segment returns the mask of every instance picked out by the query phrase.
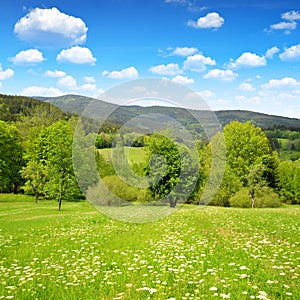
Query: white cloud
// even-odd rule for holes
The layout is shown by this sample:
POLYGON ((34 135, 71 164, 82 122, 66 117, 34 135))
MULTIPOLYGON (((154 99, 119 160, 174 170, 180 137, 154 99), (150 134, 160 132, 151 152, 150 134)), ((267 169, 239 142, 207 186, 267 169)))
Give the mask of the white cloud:
POLYGON ((285 49, 285 51, 279 55, 280 59, 283 61, 299 61, 300 59, 300 44, 296 45, 295 45, 289 48, 285 49))
POLYGON ((216 95, 212 92, 209 90, 203 90, 205 91, 201 91, 197 93, 203 98, 206 99, 210 98, 214 98, 216 95))
POLYGON ((70 75, 68 75, 64 77, 59 79, 57 82, 58 85, 64 88, 73 90, 77 89, 77 83, 76 79, 72 76, 70 75))
POLYGON ((21 92, 21 95, 28 96, 39 96, 50 97, 54 97, 63 95, 63 94, 59 89, 52 87, 45 87, 35 86, 31 86, 26 88, 21 92))
POLYGON ((154 66, 149 69, 152 73, 160 75, 167 75, 174 76, 182 73, 183 71, 179 68, 178 64, 171 63, 167 65, 162 64, 160 65, 154 66))
POLYGON ((189 20, 187 24, 188 26, 196 28, 208 29, 212 28, 213 29, 217 29, 221 27, 224 23, 224 18, 221 17, 218 13, 214 12, 210 13, 209 12, 206 16, 202 17, 200 17, 197 21, 189 20))
POLYGON ((274 24, 270 26, 271 30, 287 30, 286 34, 287 33, 289 33, 291 29, 292 30, 295 30, 297 26, 297 23, 293 21, 294 22, 282 22, 275 24, 274 24))
POLYGON ((56 78, 65 77, 67 74, 63 71, 58 70, 50 71, 52 70, 47 70, 44 75, 48 77, 56 78))
POLYGON ((84 76, 84 81, 87 83, 95 83, 96 82, 94 77, 92 76, 84 76))
POLYGON ((216 79, 224 81, 232 81, 239 76, 238 75, 238 74, 233 72, 232 70, 227 70, 213 69, 203 76, 204 79, 216 79))
POLYGON ((193 55, 198 52, 198 49, 194 47, 176 47, 171 53, 170 55, 185 56, 183 57, 193 55))
POLYGON ((30 65, 34 65, 42 62, 46 59, 43 56, 42 52, 36 49, 27 49, 29 50, 24 50, 20 52, 14 57, 9 58, 9 60, 13 62, 14 64, 23 65, 21 64, 30 65))
POLYGON ((255 89, 251 84, 247 83, 242 83, 242 85, 241 83, 237 89, 243 91, 255 91, 255 89))
POLYGON ((283 13, 281 16, 282 19, 291 21, 300 20, 300 12, 298 11, 288 11, 290 12, 283 13))
POLYGON ((9 68, 5 70, 2 69, 2 65, 0 63, 0 80, 5 80, 10 78, 14 75, 14 71, 13 70, 9 68))
POLYGON ((270 29, 271 31, 276 30, 284 30, 285 32, 285 34, 290 34, 291 31, 296 29, 297 27, 297 20, 300 20, 300 12, 298 11, 291 11, 281 14, 281 17, 283 21, 275 24, 270 25, 270 29))
POLYGON ((252 67, 258 67, 265 66, 267 63, 266 58, 263 56, 259 56, 256 54, 248 52, 245 52, 235 61, 231 59, 231 63, 230 61, 229 66, 231 68, 252 67))
POLYGON ((187 76, 177 75, 176 77, 172 78, 172 81, 180 84, 190 84, 194 83, 194 79, 186 77, 187 76))
POLYGON ((284 77, 286 78, 278 79, 270 79, 268 83, 261 85, 262 89, 272 90, 277 89, 282 89, 289 88, 287 89, 294 88, 300 88, 300 82, 295 79, 291 77, 284 77))
POLYGON ((187 58, 184 62, 184 69, 196 72, 202 72, 207 69, 206 68, 207 65, 213 66, 216 65, 216 61, 209 57, 206 57, 201 54, 196 54, 192 56, 188 56, 187 58))
POLYGON ((118 79, 134 79, 138 77, 139 75, 139 74, 136 68, 132 66, 127 68, 126 68, 122 70, 118 71, 107 72, 107 71, 102 72, 102 74, 108 76, 109 78, 118 79))
POLYGON ((38 46, 66 46, 82 44, 86 41, 86 34, 88 29, 82 19, 73 17, 59 11, 56 7, 45 9, 35 8, 22 18, 15 24, 14 31, 19 38, 24 41, 30 42, 38 46))
POLYGON ((96 84, 86 83, 84 84, 80 87, 82 90, 83 90, 91 92, 95 91, 97 88, 96 84))
POLYGON ((96 59, 93 55, 90 49, 83 47, 75 46, 66 50, 62 50, 57 56, 57 61, 60 62, 70 62, 76 64, 89 64, 94 65, 96 61, 96 59))
POLYGON ((280 51, 281 50, 277 47, 275 46, 271 48, 266 51, 265 57, 269 59, 272 59, 274 55, 280 51))

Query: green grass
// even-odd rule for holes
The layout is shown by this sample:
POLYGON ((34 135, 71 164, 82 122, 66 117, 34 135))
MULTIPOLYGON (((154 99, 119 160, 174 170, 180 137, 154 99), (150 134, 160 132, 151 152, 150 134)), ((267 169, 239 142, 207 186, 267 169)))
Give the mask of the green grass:
POLYGON ((0 194, 0 202, 32 202, 30 201, 34 202, 34 197, 29 195, 13 194, 0 194))
MULTIPOLYGON (((133 163, 141 163, 145 162, 147 153, 145 149, 146 148, 138 147, 124 147, 126 157, 129 157, 129 162, 132 166, 133 163)), ((104 148, 106 149, 101 149, 99 150, 100 154, 102 154, 106 160, 111 160, 112 154, 112 150, 113 152, 115 148, 104 148)))
POLYGON ((86 202, 73 203, 63 202, 62 211, 57 212, 57 202, 47 201, 36 204, 32 200, 25 202, 0 202, 0 299, 144 299, 290 299, 300 299, 300 208, 290 206, 273 209, 242 209, 207 207, 203 209, 193 206, 185 206, 162 220, 151 223, 136 224, 117 221, 99 213, 86 202))

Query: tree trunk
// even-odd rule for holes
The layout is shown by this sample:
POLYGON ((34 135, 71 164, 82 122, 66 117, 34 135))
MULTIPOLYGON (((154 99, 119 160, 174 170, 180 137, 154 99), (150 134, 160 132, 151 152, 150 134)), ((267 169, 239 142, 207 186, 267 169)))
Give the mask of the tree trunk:
POLYGON ((252 208, 254 208, 255 203, 254 196, 251 197, 252 203, 252 208))
POLYGON ((61 198, 59 200, 58 209, 60 212, 61 208, 62 200, 61 198))
POLYGON ((170 208, 175 208, 176 206, 177 201, 175 200, 170 199, 169 201, 170 205, 170 208))

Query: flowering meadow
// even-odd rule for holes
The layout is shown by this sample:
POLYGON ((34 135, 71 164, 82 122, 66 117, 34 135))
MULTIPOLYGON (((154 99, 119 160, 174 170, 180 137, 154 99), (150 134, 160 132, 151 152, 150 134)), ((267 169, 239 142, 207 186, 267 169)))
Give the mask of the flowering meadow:
POLYGON ((184 206, 168 216, 155 222, 135 224, 113 220, 97 211, 86 202, 74 203, 64 202, 62 211, 58 212, 56 203, 50 201, 37 203, 25 202, 0 202, 0 299, 153 299, 300 299, 300 207, 294 206, 272 209, 243 209, 208 207, 184 206))

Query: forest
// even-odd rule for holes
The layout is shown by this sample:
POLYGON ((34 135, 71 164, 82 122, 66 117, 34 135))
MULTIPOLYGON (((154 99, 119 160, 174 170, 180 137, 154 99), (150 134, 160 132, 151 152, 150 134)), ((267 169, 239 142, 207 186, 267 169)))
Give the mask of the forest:
MULTIPOLYGON (((187 126, 195 142, 196 155, 183 140, 172 138, 172 132, 168 130, 142 135, 138 132, 132 132, 130 128, 120 135, 118 131, 119 125, 115 118, 103 124, 97 133, 90 133, 86 129, 85 138, 94 140, 94 156, 99 174, 103 182, 117 197, 126 200, 123 204, 114 199, 103 199, 100 205, 130 205, 137 202, 154 205, 167 205, 174 207, 181 202, 196 204, 231 207, 278 207, 283 203, 300 204, 300 127, 278 124, 262 129, 249 120, 244 122, 231 120, 223 127, 223 132, 218 132, 209 139, 203 138, 203 133, 198 130, 193 130, 193 126, 187 126), (210 201, 202 197, 212 169, 214 149, 220 145, 220 139, 224 139, 226 147, 225 164, 220 185, 210 201), (127 168, 121 168, 125 161, 129 162, 130 169, 141 178, 146 178, 149 187, 142 188, 128 180, 127 168), (118 161, 119 167, 123 172, 120 177, 116 170, 113 157, 118 161)), ((0 95, 0 193, 18 193, 34 195, 35 201, 51 199, 57 200, 59 209, 61 209, 62 201, 80 201, 86 198, 87 193, 97 185, 96 181, 88 184, 83 189, 76 178, 73 161, 74 134, 79 118, 76 113, 64 112, 59 108, 49 103, 27 97, 0 95)))

